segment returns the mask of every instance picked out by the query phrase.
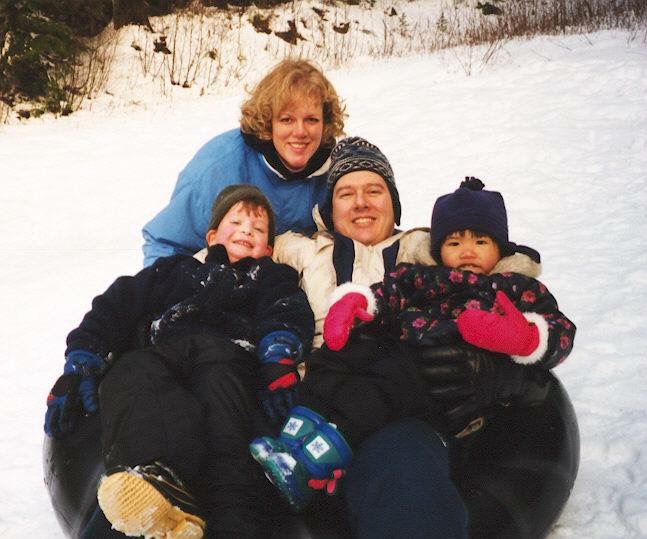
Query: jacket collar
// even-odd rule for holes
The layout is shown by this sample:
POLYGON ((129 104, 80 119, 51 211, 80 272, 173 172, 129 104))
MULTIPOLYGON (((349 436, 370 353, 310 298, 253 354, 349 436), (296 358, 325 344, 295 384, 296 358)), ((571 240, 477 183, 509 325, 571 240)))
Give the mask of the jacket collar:
POLYGON ((312 210, 312 217, 314 222, 316 226, 317 231, 327 231, 328 229, 324 221, 320 211, 319 204, 316 204, 312 210))
POLYGON ((518 273, 529 277, 536 278, 541 274, 541 264, 533 259, 529 254, 518 252, 505 257, 498 262, 490 273, 490 275, 500 273, 518 273))
POLYGON ((328 169, 330 165, 330 154, 332 150, 332 145, 321 145, 311 158, 306 166, 302 171, 296 172, 290 171, 283 163, 272 142, 259 139, 255 136, 241 131, 242 136, 244 141, 248 146, 261 153, 266 163, 273 171, 286 180, 290 181, 295 180, 300 180, 325 173, 328 169))
MULTIPOLYGON (((519 252, 513 254, 500 259, 488 275, 491 275, 505 273, 516 273, 533 278, 538 278, 541 273, 541 266, 540 262, 536 262, 532 256, 519 252)), ((433 261, 433 263, 428 265, 438 265, 436 261, 433 261)))
POLYGON ((229 265, 230 263, 228 255, 224 245, 220 244, 216 244, 206 248, 206 253, 204 262, 223 264, 229 265))

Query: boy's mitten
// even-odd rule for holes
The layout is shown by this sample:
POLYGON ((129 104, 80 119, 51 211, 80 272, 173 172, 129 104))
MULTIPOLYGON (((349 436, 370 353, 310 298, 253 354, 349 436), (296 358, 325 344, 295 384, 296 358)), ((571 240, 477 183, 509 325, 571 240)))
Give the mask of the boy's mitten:
POLYGON ((461 313, 456 320, 459 331, 465 341, 480 348, 513 356, 529 356, 538 348, 540 340, 539 331, 536 325, 528 320, 514 305, 502 290, 496 293, 495 305, 491 311, 467 310, 461 313))
POLYGON ((47 436, 61 437, 72 431, 82 410, 89 414, 98 411, 97 379, 105 371, 106 365, 104 360, 96 354, 83 350, 74 350, 67 355, 63 375, 56 381, 47 398, 47 409, 44 428, 47 436))
POLYGON ((368 299, 364 294, 357 292, 349 292, 332 304, 324 321, 323 337, 328 347, 334 351, 338 351, 346 345, 351 331, 357 319, 365 322, 373 320, 374 316, 367 311, 368 305, 368 299))
POLYGON ((262 405, 269 419, 274 423, 283 421, 292 407, 296 404, 297 384, 300 379, 297 367, 302 358, 302 345, 298 337, 290 331, 278 330, 265 335, 259 343, 257 353, 261 361, 260 374, 264 388, 261 392, 260 397, 262 405))

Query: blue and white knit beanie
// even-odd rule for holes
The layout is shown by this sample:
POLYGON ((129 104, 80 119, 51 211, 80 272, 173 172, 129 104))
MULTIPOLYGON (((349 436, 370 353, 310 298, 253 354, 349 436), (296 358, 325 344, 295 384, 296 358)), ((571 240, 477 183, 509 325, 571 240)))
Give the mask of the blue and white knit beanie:
POLYGON ((528 247, 515 244, 508 239, 508 230, 507 213, 502 195, 498 192, 484 190, 484 183, 476 177, 466 177, 457 190, 452 193, 439 197, 434 204, 431 221, 431 254, 436 261, 441 262, 440 252, 442 244, 450 233, 466 230, 478 231, 489 236, 497 243, 502 257, 508 256, 518 252, 529 255, 535 262, 539 262, 539 253, 528 247))
POLYGON ((360 137, 348 137, 338 142, 331 152, 331 163, 328 174, 327 183, 328 193, 325 201, 320 211, 328 230, 333 230, 332 219, 332 197, 335 185, 342 176, 355 171, 372 171, 383 178, 389 190, 392 200, 395 224, 400 225, 401 209, 399 194, 395 184, 394 174, 389 161, 377 146, 360 137))

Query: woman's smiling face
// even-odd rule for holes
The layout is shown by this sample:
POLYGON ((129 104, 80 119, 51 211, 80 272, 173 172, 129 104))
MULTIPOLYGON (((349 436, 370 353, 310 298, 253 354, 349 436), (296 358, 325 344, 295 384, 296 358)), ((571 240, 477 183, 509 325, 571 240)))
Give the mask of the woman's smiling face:
POLYGON ((324 129, 323 108, 320 100, 304 96, 288 104, 272 115, 272 142, 285 166, 292 172, 298 172, 304 169, 312 156, 316 153, 321 143, 324 129))

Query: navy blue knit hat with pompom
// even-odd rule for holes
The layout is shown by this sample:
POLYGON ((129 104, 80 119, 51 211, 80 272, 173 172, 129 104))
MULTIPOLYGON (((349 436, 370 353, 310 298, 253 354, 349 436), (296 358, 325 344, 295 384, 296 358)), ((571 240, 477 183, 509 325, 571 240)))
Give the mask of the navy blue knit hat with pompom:
POLYGON ((395 182, 393 171, 388 160, 377 146, 360 137, 349 137, 339 141, 333 149, 331 155, 331 163, 327 180, 328 191, 325 201, 320 209, 320 213, 328 229, 333 231, 332 216, 332 197, 335 185, 342 176, 355 171, 372 171, 383 178, 390 193, 393 207, 395 224, 400 225, 401 209, 399 195, 395 182))
POLYGON ((508 239, 508 230, 507 213, 502 195, 498 192, 484 190, 484 183, 476 177, 466 177, 457 190, 452 193, 442 196, 437 199, 433 209, 431 221, 431 254, 436 261, 441 262, 440 252, 442 244, 447 236, 454 232, 458 232, 466 230, 476 231, 488 235, 497 243, 502 257, 508 256, 518 252, 529 255, 535 262, 539 262, 539 253, 528 247, 516 245, 508 239))

